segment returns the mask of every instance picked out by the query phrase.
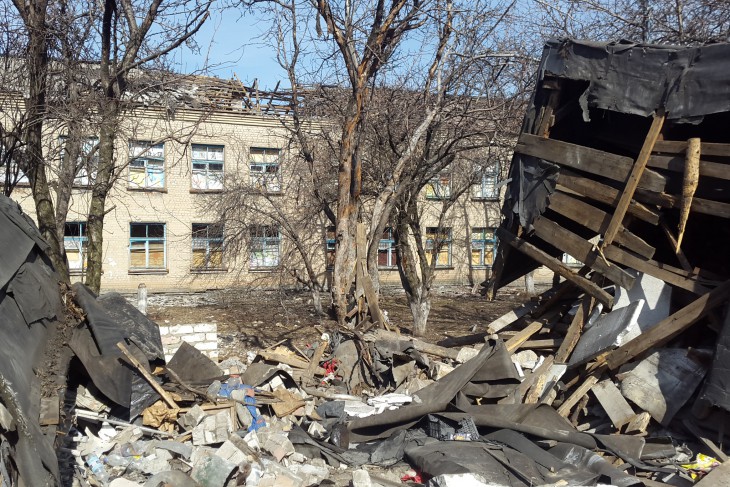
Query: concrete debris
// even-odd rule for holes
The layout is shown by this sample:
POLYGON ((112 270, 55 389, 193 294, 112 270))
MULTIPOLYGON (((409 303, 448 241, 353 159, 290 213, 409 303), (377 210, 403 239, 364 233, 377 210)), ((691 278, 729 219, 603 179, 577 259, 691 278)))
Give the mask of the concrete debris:
MULTIPOLYGON (((502 224, 492 235, 498 242, 484 292, 492 298, 499 289, 542 266, 555 272, 555 285, 483 327, 433 343, 384 316, 369 278, 357 283, 350 311, 354 327, 315 325, 319 339, 302 350, 287 339, 297 330, 277 322, 283 341, 261 348, 231 340, 219 351, 221 336, 212 316, 191 324, 155 323, 115 292, 98 296, 80 282, 61 292, 40 233, 9 199, 0 196, 0 335, 6 345, 0 357, 0 485, 7 486, 282 487, 399 485, 394 480, 433 487, 571 486, 720 485, 728 468, 726 414, 730 409, 730 236, 730 141, 727 134, 730 43, 688 47, 603 43, 548 40, 507 179, 502 224), (41 375, 45 362, 67 366, 46 375, 41 375), (63 365, 56 348, 69 355, 63 365)), ((160 300, 211 304, 212 297, 204 293, 194 296, 148 296, 149 306, 160 300)))

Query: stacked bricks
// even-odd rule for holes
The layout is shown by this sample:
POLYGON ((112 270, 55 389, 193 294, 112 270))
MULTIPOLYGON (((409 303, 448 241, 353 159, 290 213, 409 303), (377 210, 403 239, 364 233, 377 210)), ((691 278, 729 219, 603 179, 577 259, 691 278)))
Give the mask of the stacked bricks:
POLYGON ((218 362, 217 324, 213 323, 200 323, 198 324, 160 325, 160 332, 166 361, 169 361, 180 346, 183 341, 188 343, 205 354, 214 361, 218 362))

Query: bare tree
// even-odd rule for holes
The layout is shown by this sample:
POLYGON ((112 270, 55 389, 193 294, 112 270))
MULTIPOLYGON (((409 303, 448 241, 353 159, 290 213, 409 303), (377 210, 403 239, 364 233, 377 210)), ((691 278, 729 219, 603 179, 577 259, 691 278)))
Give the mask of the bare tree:
POLYGON ((128 94, 130 80, 136 69, 146 67, 154 61, 159 60, 192 37, 207 19, 210 2, 199 3, 195 0, 139 0, 105 0, 101 15, 99 46, 99 70, 97 100, 97 112, 100 118, 99 130, 98 165, 92 189, 88 220, 88 254, 87 283, 91 289, 98 292, 101 282, 103 255, 103 229, 107 198, 119 174, 115 151, 115 140, 124 116, 129 115, 128 94))

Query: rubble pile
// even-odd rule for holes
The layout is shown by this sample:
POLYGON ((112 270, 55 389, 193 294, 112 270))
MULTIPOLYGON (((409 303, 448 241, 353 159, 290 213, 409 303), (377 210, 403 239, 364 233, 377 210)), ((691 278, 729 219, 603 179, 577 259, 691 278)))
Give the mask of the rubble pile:
POLYGON ((320 330, 321 339, 302 350, 285 341, 258 350, 240 349, 219 364, 186 342, 166 361, 159 326, 114 292, 97 297, 80 283, 60 294, 38 232, 9 200, 0 197, 0 246, 11 250, 0 262, 0 328, 7 347, 0 359, 0 485, 161 486, 199 487, 352 485, 356 487, 404 485, 453 486, 676 485, 727 486, 726 411, 730 410, 726 371, 730 368, 730 254, 706 249, 727 249, 730 188, 725 168, 730 152, 726 131, 716 125, 728 119, 728 44, 687 49, 625 44, 610 45, 553 41, 546 46, 535 96, 513 159, 499 249, 488 293, 543 264, 563 277, 549 290, 490 323, 486 329, 432 343, 403 335, 398 326, 320 330), (53 355, 59 335, 68 346, 67 359, 53 355), (51 357, 58 364, 50 378, 40 374, 51 357), (571 268, 560 257, 565 253, 584 264, 571 268))

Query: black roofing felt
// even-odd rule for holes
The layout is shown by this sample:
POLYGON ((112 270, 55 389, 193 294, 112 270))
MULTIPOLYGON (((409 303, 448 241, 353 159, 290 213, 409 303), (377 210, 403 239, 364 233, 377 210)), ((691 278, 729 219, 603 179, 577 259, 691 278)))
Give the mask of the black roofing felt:
POLYGON ((725 43, 696 47, 686 47, 637 44, 626 41, 607 43, 587 42, 563 39, 548 41, 545 46, 540 69, 540 77, 547 75, 590 82, 584 96, 589 106, 614 111, 644 116, 649 116, 661 107, 667 110, 667 119, 682 121, 699 121, 704 115, 730 111, 730 44, 725 43))

